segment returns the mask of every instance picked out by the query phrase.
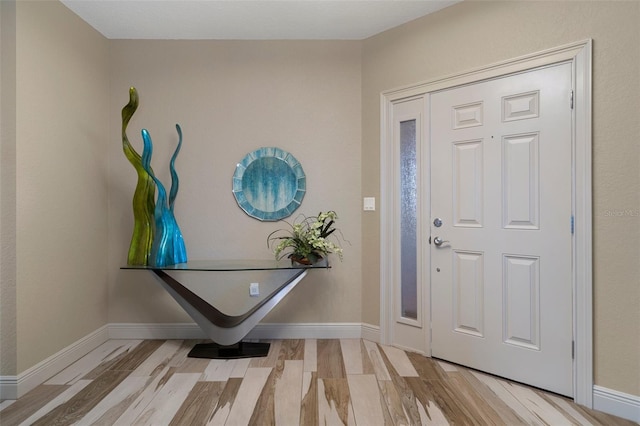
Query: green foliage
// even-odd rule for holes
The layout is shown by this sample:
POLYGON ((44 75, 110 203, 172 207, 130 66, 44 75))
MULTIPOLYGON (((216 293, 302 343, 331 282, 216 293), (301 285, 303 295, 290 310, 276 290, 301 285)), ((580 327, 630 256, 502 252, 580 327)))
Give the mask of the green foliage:
POLYGON ((287 229, 280 229, 273 232, 267 237, 267 245, 273 250, 277 261, 287 257, 301 263, 314 263, 331 253, 335 253, 342 261, 343 251, 339 244, 334 224, 338 218, 335 211, 320 212, 317 216, 308 217, 303 215, 298 216, 298 220, 292 223, 281 221, 287 225, 287 229), (330 235, 334 238, 329 239, 330 235))

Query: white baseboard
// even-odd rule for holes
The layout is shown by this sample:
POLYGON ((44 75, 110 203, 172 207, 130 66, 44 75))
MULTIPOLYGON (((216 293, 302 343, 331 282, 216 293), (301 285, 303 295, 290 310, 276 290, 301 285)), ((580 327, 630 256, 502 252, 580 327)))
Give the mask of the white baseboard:
POLYGON ((14 400, 18 398, 18 380, 17 376, 0 376, 0 400, 14 400))
POLYGON ((108 331, 109 339, 206 339, 206 335, 202 331, 196 323, 111 323, 107 325, 108 331))
POLYGON ((640 396, 635 396, 599 386, 593 385, 593 409, 627 419, 635 422, 640 423, 640 396))
POLYGON ((93 332, 25 371, 15 376, 0 376, 0 399, 17 399, 64 369, 102 344, 109 339, 108 329, 106 325, 93 332))
POLYGON ((381 342, 380 330, 379 326, 364 323, 361 325, 362 329, 361 334, 361 338, 374 342, 379 343, 381 342))
MULTIPOLYGON (((288 339, 311 338, 367 338, 368 340, 379 341, 379 327, 358 323, 302 323, 298 324, 280 323, 260 323, 245 337, 249 339, 288 339)), ((207 338, 195 323, 172 323, 168 324, 148 323, 114 323, 108 325, 110 339, 203 339, 207 338)))

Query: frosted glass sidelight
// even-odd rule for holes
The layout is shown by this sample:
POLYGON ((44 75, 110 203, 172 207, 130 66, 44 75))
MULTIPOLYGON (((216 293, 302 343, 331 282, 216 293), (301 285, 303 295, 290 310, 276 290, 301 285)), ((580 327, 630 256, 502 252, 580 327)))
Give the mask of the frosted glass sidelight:
POLYGON ((416 145, 416 119, 400 122, 400 183, 401 189, 400 225, 401 285, 401 317, 417 320, 417 194, 416 145))

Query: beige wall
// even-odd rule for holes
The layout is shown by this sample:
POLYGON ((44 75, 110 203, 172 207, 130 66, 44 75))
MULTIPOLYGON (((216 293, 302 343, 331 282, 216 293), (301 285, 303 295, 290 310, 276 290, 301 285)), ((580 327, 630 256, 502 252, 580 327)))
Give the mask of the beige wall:
MULTIPOLYGON (((19 1, 16 12, 16 138, 13 142, 16 153, 16 271, 17 373, 22 372, 106 324, 107 314, 107 177, 106 163, 108 132, 108 42, 59 2, 33 2, 19 1)), ((3 138, 3 146, 12 142, 3 138)))
POLYGON ((248 153, 263 146, 275 146, 290 152, 301 162, 307 177, 307 191, 301 206, 294 214, 316 215, 320 210, 335 210, 339 216, 337 224, 351 244, 344 247, 344 262, 334 257, 332 270, 314 271, 266 318, 264 322, 304 323, 361 322, 360 222, 361 94, 360 42, 236 41, 115 41, 111 42, 110 69, 111 82, 109 159, 110 203, 109 322, 192 322, 182 310, 154 280, 148 272, 118 270, 125 263, 133 223, 131 201, 136 182, 134 169, 123 155, 120 137, 120 110, 128 101, 128 87, 135 86, 140 94, 140 106, 129 126, 129 138, 140 153, 142 148, 140 128, 148 128, 154 143, 152 166, 166 187, 170 186, 168 162, 177 141, 175 123, 181 124, 185 140, 175 166, 181 183, 176 204, 176 217, 184 236, 189 259, 271 259, 273 255, 266 245, 266 236, 283 224, 259 221, 248 216, 238 206, 231 192, 232 177, 237 163, 248 153))
POLYGON ((12 107, 7 75, 6 2, 2 1, 2 47, 0 200, 2 347, 0 375, 19 374, 108 322, 166 322, 191 321, 145 272, 122 271, 132 225, 130 204, 136 176, 121 151, 119 111, 127 101, 127 88, 133 84, 140 90, 141 106, 130 126, 130 139, 140 148, 139 129, 149 128, 155 144, 153 164, 161 179, 168 185, 167 163, 176 140, 174 124, 180 122, 186 138, 176 166, 182 183, 175 210, 192 258, 270 258, 264 239, 276 225, 251 219, 237 207, 230 190, 235 163, 251 150, 270 144, 292 152, 303 163, 310 185, 300 211, 311 215, 328 208, 340 212, 340 227, 352 244, 345 247, 345 260, 329 271, 314 271, 267 319, 271 322, 364 322, 379 325, 379 213, 361 213, 361 196, 379 196, 379 92, 424 81, 587 38, 594 39, 594 110, 593 123, 595 342, 595 378, 598 385, 640 396, 640 267, 637 257, 640 247, 638 150, 639 36, 640 4, 636 2, 465 2, 361 42, 237 42, 107 41, 57 2, 18 2, 16 27, 17 104, 12 107), (17 138, 11 137, 11 121, 16 121, 17 138))
MULTIPOLYGON (((451 75, 500 61, 589 38, 593 39, 593 186, 594 248, 595 384, 640 396, 640 263, 637 258, 640 248, 640 156, 638 112, 640 108, 640 2, 465 2, 365 40, 363 46, 363 141, 362 146, 363 194, 379 196, 380 180, 379 95, 383 91, 451 75)), ((379 301, 370 296, 379 294, 379 269, 371 267, 363 270, 363 294, 369 295, 363 306, 363 321, 379 324, 379 301)), ((379 217, 378 213, 363 215, 363 258, 375 265, 379 255, 379 217)))
POLYGON ((17 331, 16 320, 16 261, 15 257, 16 239, 16 215, 15 206, 16 202, 15 167, 15 130, 16 99, 15 80, 16 75, 15 58, 16 54, 15 25, 15 1, 0 1, 0 8, 0 375, 15 375, 17 366, 16 335, 17 331))

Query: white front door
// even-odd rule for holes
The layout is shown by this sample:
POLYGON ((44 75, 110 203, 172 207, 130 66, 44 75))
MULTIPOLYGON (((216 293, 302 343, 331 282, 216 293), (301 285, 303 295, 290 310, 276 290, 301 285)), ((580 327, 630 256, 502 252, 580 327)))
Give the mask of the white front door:
POLYGON ((440 358, 569 396, 573 395, 572 314, 572 65, 566 63, 434 93, 430 97, 431 191, 431 284, 432 356, 440 358))

